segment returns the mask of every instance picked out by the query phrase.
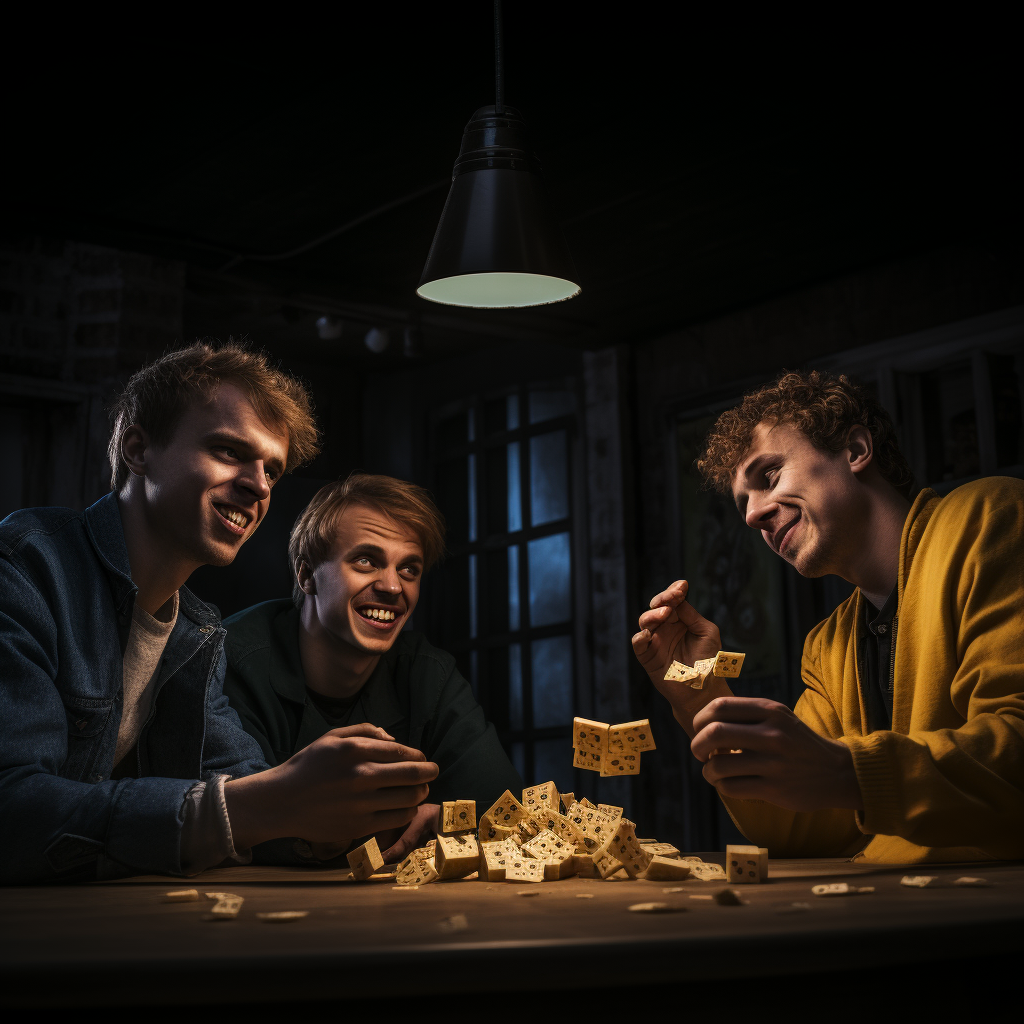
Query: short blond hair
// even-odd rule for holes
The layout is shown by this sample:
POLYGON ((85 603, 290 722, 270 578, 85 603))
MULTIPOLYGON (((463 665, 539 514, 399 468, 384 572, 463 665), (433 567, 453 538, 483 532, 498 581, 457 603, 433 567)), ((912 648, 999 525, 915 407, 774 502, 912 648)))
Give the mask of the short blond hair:
POLYGON ((291 532, 288 551, 293 577, 293 602, 300 607, 305 596, 298 583, 299 566, 304 561, 312 571, 330 557, 336 538, 339 521, 346 510, 354 506, 366 507, 414 531, 423 549, 424 570, 429 569, 443 557, 445 536, 444 519, 427 490, 413 483, 384 475, 353 472, 343 481, 336 481, 320 489, 297 520, 291 532))
POLYGON ((318 432, 313 415, 311 399, 303 384, 271 364, 264 353, 250 350, 231 339, 219 348, 203 341, 168 353, 144 367, 132 376, 111 409, 112 433, 108 448, 112 489, 119 493, 130 474, 120 452, 124 432, 131 426, 139 426, 147 432, 154 443, 164 445, 170 441, 183 414, 194 405, 211 401, 222 383, 234 384, 246 395, 262 422, 287 429, 289 444, 286 473, 312 459, 318 452, 318 432))

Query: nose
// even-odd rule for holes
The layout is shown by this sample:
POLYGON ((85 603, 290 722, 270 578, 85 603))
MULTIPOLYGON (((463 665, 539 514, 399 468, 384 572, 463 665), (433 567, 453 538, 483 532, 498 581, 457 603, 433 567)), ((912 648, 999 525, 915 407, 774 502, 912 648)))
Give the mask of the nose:
POLYGON ((753 529, 763 529, 767 527, 778 506, 776 502, 760 499, 754 494, 749 495, 744 518, 747 526, 753 529))
POLYGON ((402 587, 400 578, 395 567, 391 566, 387 566, 381 570, 380 574, 374 582, 374 588, 378 591, 395 595, 402 593, 402 587))
POLYGON ((238 481, 241 487, 253 494, 258 502, 267 499, 270 495, 270 487, 267 481, 265 468, 262 460, 255 460, 244 465, 238 481))

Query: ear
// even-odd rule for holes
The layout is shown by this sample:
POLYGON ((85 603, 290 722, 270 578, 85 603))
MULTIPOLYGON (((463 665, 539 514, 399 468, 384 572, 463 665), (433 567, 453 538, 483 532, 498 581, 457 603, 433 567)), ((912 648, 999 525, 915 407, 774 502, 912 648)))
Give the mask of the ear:
POLYGON ((298 584, 303 593, 307 595, 316 595, 316 584, 314 575, 308 563, 303 559, 298 559, 296 567, 296 576, 298 584))
POLYGON ((873 438, 870 429, 861 425, 857 425, 850 429, 846 448, 851 470, 856 474, 863 472, 873 461, 873 438))
POLYGON ((142 477, 146 475, 147 465, 146 457, 151 443, 147 432, 136 424, 127 428, 121 438, 121 458, 129 470, 133 475, 142 477))

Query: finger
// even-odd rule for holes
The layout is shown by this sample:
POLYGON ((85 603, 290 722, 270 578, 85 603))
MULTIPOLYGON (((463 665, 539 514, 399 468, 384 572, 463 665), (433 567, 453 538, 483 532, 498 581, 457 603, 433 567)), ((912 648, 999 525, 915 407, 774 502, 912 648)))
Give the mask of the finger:
POLYGON ((654 609, 643 612, 639 618, 638 624, 642 630, 647 629, 653 632, 660 626, 670 621, 675 621, 677 617, 676 614, 677 609, 669 605, 665 605, 654 609))
MULTIPOLYGON (((420 751, 394 741, 387 741, 363 735, 365 736, 347 737, 350 742, 354 743, 362 760, 378 763, 407 762, 426 762, 425 755, 420 751)), ((329 735, 334 735, 341 730, 333 730, 329 735)))
POLYGON ((706 763, 716 751, 729 751, 738 749, 746 751, 772 753, 777 751, 779 731, 762 723, 740 723, 716 721, 702 728, 697 728, 695 715, 695 724, 696 734, 691 742, 691 751, 698 760, 706 763))
POLYGON ((372 812, 368 819, 372 822, 372 832, 376 833, 390 829, 404 827, 415 817, 416 811, 415 807, 410 806, 397 809, 389 809, 372 812))
POLYGON ((376 789, 396 788, 406 786, 423 786, 433 781, 440 772, 435 762, 402 762, 386 764, 366 762, 356 767, 356 776, 361 782, 361 788, 368 791, 376 789))
POLYGON ((370 723, 361 723, 351 726, 341 727, 330 731, 334 734, 344 736, 365 736, 376 739, 394 741, 394 737, 389 734, 383 729, 370 723))
POLYGON ((680 601, 684 600, 688 591, 688 582, 684 580, 678 580, 665 590, 656 595, 651 599, 650 606, 653 609, 663 605, 676 606, 680 601))
POLYGON ((720 795, 728 798, 742 800, 759 800, 779 804, 777 788, 764 778, 757 776, 738 776, 723 779, 715 783, 715 787, 720 795))
POLYGON ((425 800, 429 792, 429 788, 425 785, 412 785, 408 786, 395 786, 377 789, 364 794, 360 798, 360 806, 369 811, 389 810, 412 806, 417 806, 425 800))
POLYGON ((633 635, 631 642, 634 653, 638 656, 644 653, 650 645, 651 639, 651 633, 649 629, 644 629, 633 635))
POLYGON ((721 753, 713 755, 704 765, 702 771, 705 779, 714 786, 724 779, 746 776, 766 777, 775 773, 778 768, 778 762, 776 758, 751 751, 743 751, 738 753, 721 753))
POLYGON ((764 699, 732 696, 722 696, 708 703, 694 718, 694 727, 697 733, 715 721, 756 723, 765 721, 784 710, 789 710, 777 702, 764 699))

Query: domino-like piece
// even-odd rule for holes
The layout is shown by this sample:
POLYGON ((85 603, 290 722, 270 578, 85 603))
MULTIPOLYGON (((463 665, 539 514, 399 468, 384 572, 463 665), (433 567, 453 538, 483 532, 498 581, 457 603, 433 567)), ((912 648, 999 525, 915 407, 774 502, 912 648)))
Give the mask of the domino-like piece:
POLYGON ((198 901, 199 895, 197 889, 188 889, 168 892, 164 894, 163 902, 167 903, 190 902, 198 901))
POLYGON ((442 808, 442 823, 441 832, 445 834, 451 834, 477 829, 476 808, 475 800, 443 801, 442 808))
POLYGON ((602 849, 592 855, 592 862, 597 873, 602 879, 607 878, 625 866, 609 849, 602 849))
MULTIPOLYGON (((574 801, 575 803, 575 794, 570 792, 560 794, 560 809, 563 814, 574 801)), ((556 806, 555 810, 560 810, 556 806)))
POLYGON ((665 681, 676 681, 686 683, 691 683, 695 680, 699 680, 700 674, 696 669, 678 661, 673 661, 670 665, 668 670, 663 677, 665 681))
MULTIPOLYGON (((654 842, 647 842, 641 839, 640 842, 648 852, 655 856, 672 859, 680 859, 680 850, 672 844, 668 843, 654 842)), ((694 859, 699 861, 699 857, 694 859)))
POLYGON ((506 882, 522 883, 527 882, 543 882, 545 878, 545 866, 543 862, 522 854, 518 857, 511 858, 507 864, 505 878, 506 882))
POLYGON ((601 752, 607 748, 608 732, 609 728, 608 724, 576 717, 573 723, 573 745, 576 750, 601 752))
POLYGON ((471 835, 459 835, 443 836, 438 837, 434 854, 434 867, 440 880, 446 880, 465 877, 478 869, 480 854, 477 838, 471 835))
POLYGON ((503 841, 512 836, 515 832, 515 828, 496 824, 485 814, 480 820, 478 826, 478 837, 481 842, 488 842, 503 841))
MULTIPOLYGON (((691 876, 690 865, 680 860, 654 855, 647 866, 644 876, 647 880, 656 881, 676 881, 685 880, 691 876)), ((643 848, 649 850, 650 846, 643 848)))
POLYGON ((540 785, 525 788, 522 792, 522 806, 529 812, 539 809, 550 809, 557 812, 559 808, 559 795, 555 782, 551 781, 540 785))
POLYGON ((582 750, 574 748, 573 767, 585 770, 600 772, 606 752, 602 750, 582 750))
POLYGON ((578 853, 573 857, 576 874, 580 877, 591 878, 600 877, 593 855, 586 853, 578 853))
POLYGON ((478 871, 481 878, 491 882, 505 880, 505 873, 509 860, 520 856, 519 848, 508 839, 501 842, 486 843, 480 844, 480 855, 478 871))
POLYGON ((581 837, 582 847, 592 854, 605 845, 613 829, 611 820, 592 805, 585 807, 577 803, 570 808, 567 816, 574 826, 581 837))
POLYGON ((527 817, 516 823, 512 838, 516 840, 520 845, 538 835, 543 829, 542 825, 532 815, 528 815, 527 817))
POLYGON ((640 753, 609 753, 601 766, 601 777, 616 777, 622 775, 638 775, 640 771, 640 753))
POLYGON ((581 797, 578 802, 581 807, 590 808, 594 808, 597 806, 585 797, 581 797))
POLYGON ((617 753, 638 753, 656 749, 648 719, 610 726, 608 734, 608 747, 609 755, 613 756, 617 753))
POLYGON ((532 815, 542 829, 547 829, 555 833, 558 837, 567 842, 582 848, 584 844, 583 834, 579 831, 573 821, 566 815, 551 812, 545 813, 538 811, 532 815))
POLYGON ((647 869, 653 858, 638 842, 632 825, 624 825, 620 822, 619 827, 608 842, 605 850, 618 860, 631 878, 635 878, 644 873, 647 869))
POLYGON ((561 860, 576 854, 576 845, 566 841, 553 832, 546 830, 521 845, 523 852, 539 860, 546 861, 552 859, 561 860))
POLYGON ((719 677, 734 678, 739 677, 745 657, 745 653, 719 651, 716 657, 712 674, 719 677))
POLYGON ((570 877, 576 874, 576 856, 574 855, 562 859, 552 858, 544 861, 545 879, 547 881, 559 880, 565 878, 570 877))
POLYGON ((604 804, 598 804, 598 810, 610 818, 617 819, 621 818, 624 812, 623 808, 616 805, 604 804))
POLYGON ((716 863, 696 863, 689 861, 691 877, 704 881, 713 881, 726 880, 727 877, 724 869, 716 863))
POLYGON ((528 816, 522 804, 510 793, 507 789, 484 814, 496 825, 502 825, 506 827, 512 827, 519 821, 528 816))
POLYGON ((728 845, 726 849, 726 866, 729 883, 759 883, 767 880, 768 874, 768 849, 754 846, 728 845))
POLYGON ((358 880, 365 880, 384 865, 384 860, 375 837, 372 837, 369 841, 347 854, 347 860, 354 878, 358 880))
POLYGON ((396 872, 396 884, 401 885, 418 885, 433 882, 439 878, 434 866, 434 858, 428 854, 425 849, 420 848, 413 851, 400 863, 396 872))

